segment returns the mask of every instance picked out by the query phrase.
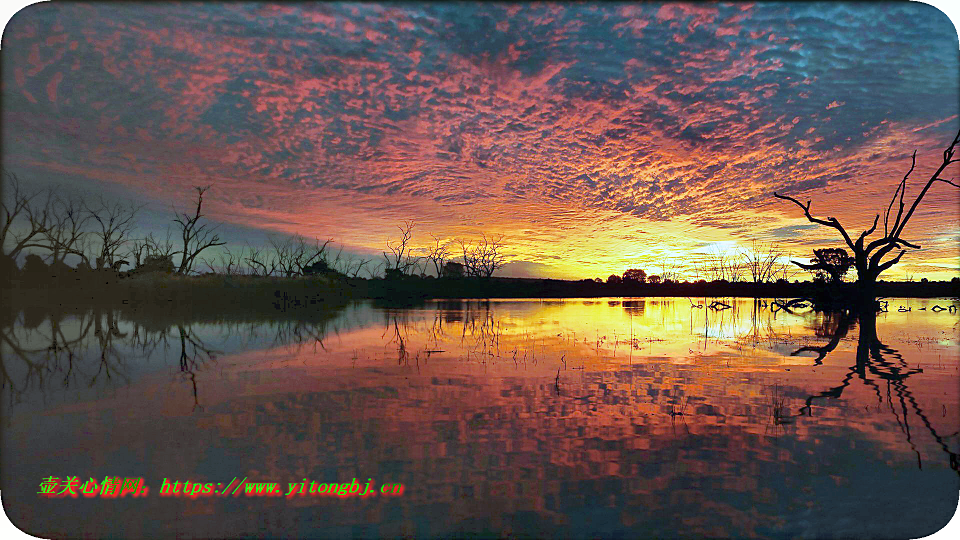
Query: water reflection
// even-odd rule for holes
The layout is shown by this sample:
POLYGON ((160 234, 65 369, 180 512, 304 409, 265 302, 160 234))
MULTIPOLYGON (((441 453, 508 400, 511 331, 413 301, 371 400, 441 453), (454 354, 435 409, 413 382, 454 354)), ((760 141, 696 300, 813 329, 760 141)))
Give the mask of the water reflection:
MULTIPOLYGON (((820 365, 825 357, 836 348, 851 327, 859 321, 860 326, 857 344, 855 364, 851 366, 839 385, 806 398, 806 405, 800 409, 798 414, 812 415, 812 405, 815 399, 839 398, 855 376, 874 391, 880 403, 886 402, 907 442, 916 455, 918 467, 922 469, 921 454, 911 436, 909 420, 911 412, 917 417, 948 457, 949 467, 960 474, 960 464, 957 453, 952 451, 922 409, 907 385, 908 377, 924 372, 920 367, 910 368, 904 356, 896 349, 883 343, 877 335, 876 313, 862 313, 855 315, 849 311, 827 313, 817 335, 831 338, 825 345, 800 347, 793 355, 808 351, 817 352, 815 364, 820 365)), ((956 431, 949 437, 956 437, 956 431)), ((906 312, 911 310, 905 309, 899 312, 906 312)))
POLYGON ((557 536, 921 536, 945 524, 955 509, 958 484, 958 325, 947 300, 892 300, 889 312, 867 317, 850 312, 820 313, 787 300, 649 298, 547 301, 446 301, 403 307, 356 304, 339 310, 274 320, 194 320, 121 310, 66 314, 21 313, 2 330, 4 413, 3 491, 8 514, 28 531, 51 537, 58 530, 95 536, 393 535, 446 536, 459 534, 557 536), (106 474, 144 476, 154 486, 164 477, 225 482, 235 476, 282 482, 360 478, 405 483, 405 496, 389 500, 146 499, 106 505, 101 501, 39 500, 34 497, 39 479, 50 474, 102 477, 106 474))

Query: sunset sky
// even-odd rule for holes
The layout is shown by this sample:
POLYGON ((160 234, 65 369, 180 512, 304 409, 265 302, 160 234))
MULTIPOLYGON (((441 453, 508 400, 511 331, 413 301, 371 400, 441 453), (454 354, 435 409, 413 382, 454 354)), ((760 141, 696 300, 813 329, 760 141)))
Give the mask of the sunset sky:
MULTIPOLYGON (((924 4, 419 4, 169 4, 97 5, 44 3, 28 7, 12 18, 3 35, 3 167, 38 188, 53 184, 147 203, 140 226, 143 233, 168 226, 172 205, 186 209, 194 185, 211 185, 208 214, 231 244, 264 243, 267 233, 291 233, 335 239, 353 253, 377 257, 403 220, 415 219, 414 244, 503 233, 509 262, 503 275, 573 278, 602 277, 634 267, 657 271, 662 258, 689 262, 714 249, 734 249, 753 241, 774 242, 797 257, 809 258, 812 247, 841 246, 833 231, 808 224, 795 205, 771 197, 775 190, 812 202, 814 215, 834 216, 859 233, 887 203, 918 149, 911 195, 940 163, 942 151, 960 128, 958 34, 946 15, 924 4)), ((897 280, 907 272, 937 280, 958 275, 959 189, 936 184, 903 236, 923 246, 882 277, 897 280)))

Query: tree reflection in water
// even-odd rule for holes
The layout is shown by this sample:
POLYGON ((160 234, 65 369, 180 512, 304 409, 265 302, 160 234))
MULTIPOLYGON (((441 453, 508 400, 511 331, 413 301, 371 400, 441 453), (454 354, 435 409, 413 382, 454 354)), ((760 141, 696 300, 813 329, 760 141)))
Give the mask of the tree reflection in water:
MULTIPOLYGON (((222 352, 207 343, 199 335, 195 327, 201 323, 184 321, 156 323, 123 319, 123 313, 119 310, 97 308, 68 315, 53 311, 22 311, 0 326, 0 375, 3 389, 11 405, 19 402, 24 395, 34 391, 54 390, 48 382, 58 379, 61 389, 80 386, 90 388, 111 387, 116 388, 130 383, 129 360, 133 357, 144 360, 178 358, 179 374, 190 384, 194 401, 193 411, 202 411, 197 385, 197 373, 215 362, 222 352), (129 329, 122 332, 121 325, 129 329)), ((329 325, 327 320, 307 321, 294 319, 280 321, 216 322, 224 331, 224 339, 246 337, 248 341, 262 339, 265 328, 272 332, 271 347, 294 345, 300 347, 310 344, 323 348, 329 325)))
MULTIPOLYGON (((0 327, 2 385, 12 405, 32 389, 119 387, 129 383, 131 359, 178 359, 178 373, 191 390, 194 411, 203 411, 197 374, 215 363, 224 352, 201 337, 196 326, 212 323, 130 317, 120 310, 94 309, 81 313, 21 312, 0 327)), ((549 371, 551 391, 564 398, 587 400, 568 383, 571 369, 583 376, 583 348, 589 343, 599 363, 604 343, 609 359, 617 360, 617 347, 625 342, 631 351, 625 363, 634 363, 633 354, 662 339, 652 334, 644 338, 633 320, 652 310, 665 316, 660 300, 648 299, 608 302, 608 309, 626 311, 630 326, 608 328, 586 335, 564 330, 562 334, 546 334, 526 326, 507 326, 503 317, 487 302, 442 301, 426 312, 407 308, 379 310, 383 326, 381 344, 400 367, 417 367, 437 353, 458 354, 461 360, 487 367, 488 363, 506 363, 518 369, 535 368, 540 360, 549 371)), ((805 345, 784 353, 795 357, 813 353, 813 366, 819 366, 846 341, 852 329, 858 330, 855 360, 837 385, 807 397, 792 414, 779 385, 771 390, 771 408, 775 426, 782 427, 802 416, 813 417, 817 402, 841 397, 846 388, 859 379, 891 413, 922 468, 921 454, 915 443, 917 425, 928 431, 949 459, 950 468, 960 473, 958 454, 950 450, 949 439, 958 434, 940 435, 908 385, 909 378, 924 371, 919 367, 910 367, 901 352, 882 342, 877 335, 877 314, 847 310, 821 313, 812 334, 827 341, 819 345, 805 345)), ((796 302, 754 300, 752 310, 745 303, 733 302, 730 309, 699 308, 690 300, 690 330, 697 343, 691 343, 690 358, 697 361, 710 344, 734 341, 741 356, 744 343, 776 345, 795 342, 773 319, 780 313, 795 315, 796 302), (694 320, 702 317, 703 325, 697 331, 694 320), (750 317, 749 324, 740 327, 740 318, 750 317)), ((245 339, 234 348, 241 351, 255 343, 260 347, 311 347, 316 354, 329 354, 327 336, 340 333, 334 312, 318 319, 211 321, 223 333, 223 340, 245 339)), ((684 389, 656 392, 668 399, 670 421, 685 425, 691 412, 684 389)), ((664 303, 687 312, 687 302, 681 299, 664 303)), ((352 359, 355 364, 363 348, 354 348, 352 359)))
MULTIPOLYGON (((813 352, 817 354, 814 365, 822 365, 824 359, 830 354, 853 327, 859 326, 855 363, 848 370, 839 385, 806 398, 805 403, 794 416, 813 416, 813 406, 816 400, 840 398, 843 392, 854 379, 858 379, 875 392, 880 403, 886 402, 907 441, 917 456, 918 467, 922 469, 921 455, 914 442, 910 424, 910 413, 914 413, 948 457, 951 469, 960 473, 960 459, 956 452, 951 451, 944 437, 940 435, 932 424, 907 385, 908 378, 923 371, 921 367, 911 368, 899 351, 881 341, 877 333, 877 312, 867 310, 844 310, 842 311, 826 312, 818 334, 831 337, 825 345, 800 347, 790 355, 795 356, 805 352, 813 352)), ((783 423, 788 422, 790 417, 780 412, 776 421, 783 423)))

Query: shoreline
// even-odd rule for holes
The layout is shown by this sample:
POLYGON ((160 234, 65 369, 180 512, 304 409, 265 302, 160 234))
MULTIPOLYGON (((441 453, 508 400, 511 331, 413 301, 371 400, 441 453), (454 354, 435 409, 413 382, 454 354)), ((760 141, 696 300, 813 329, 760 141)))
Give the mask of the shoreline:
MULTIPOLYGON (((411 302, 433 299, 478 299, 644 297, 674 297, 817 298, 841 300, 851 294, 855 285, 849 282, 834 286, 814 282, 776 283, 729 282, 631 283, 608 284, 589 280, 578 281, 534 278, 490 278, 486 279, 405 277, 398 279, 375 279, 347 278, 339 275, 294 277, 225 276, 221 275, 183 276, 172 274, 146 274, 122 278, 114 275, 82 276, 68 275, 42 282, 26 283, 11 279, 0 291, 3 302, 9 308, 47 305, 104 307, 111 306, 188 307, 221 311, 225 309, 283 311, 321 305, 338 305, 353 300, 369 299, 382 301, 411 302)), ((960 280, 929 282, 877 282, 877 297, 924 298, 960 298, 960 280)))

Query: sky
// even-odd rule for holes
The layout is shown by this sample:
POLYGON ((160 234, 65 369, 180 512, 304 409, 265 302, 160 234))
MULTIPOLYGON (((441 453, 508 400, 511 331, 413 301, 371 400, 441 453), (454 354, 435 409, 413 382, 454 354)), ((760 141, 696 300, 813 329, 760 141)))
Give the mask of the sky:
MULTIPOLYGON (((907 3, 611 4, 348 4, 34 4, 16 14, 3 32, 3 166, 27 182, 146 202, 140 227, 145 232, 168 226, 172 208, 187 208, 195 185, 211 185, 205 208, 231 246, 265 242, 268 234, 293 234, 334 239, 349 252, 377 258, 404 220, 415 220, 414 246, 502 234, 508 262, 502 275, 571 278, 603 277, 635 267, 657 270, 663 261, 682 268, 716 249, 733 250, 756 241, 773 243, 796 258, 809 258, 814 247, 841 246, 835 231, 809 224, 795 205, 773 198, 774 191, 811 201, 814 215, 835 216, 849 229, 861 231, 884 209, 916 150, 918 164, 908 186, 915 195, 960 127, 960 72, 957 31, 947 16, 927 4, 907 3)), ((882 277, 948 279, 959 274, 960 190, 938 182, 905 230, 904 238, 923 246, 882 277)))

